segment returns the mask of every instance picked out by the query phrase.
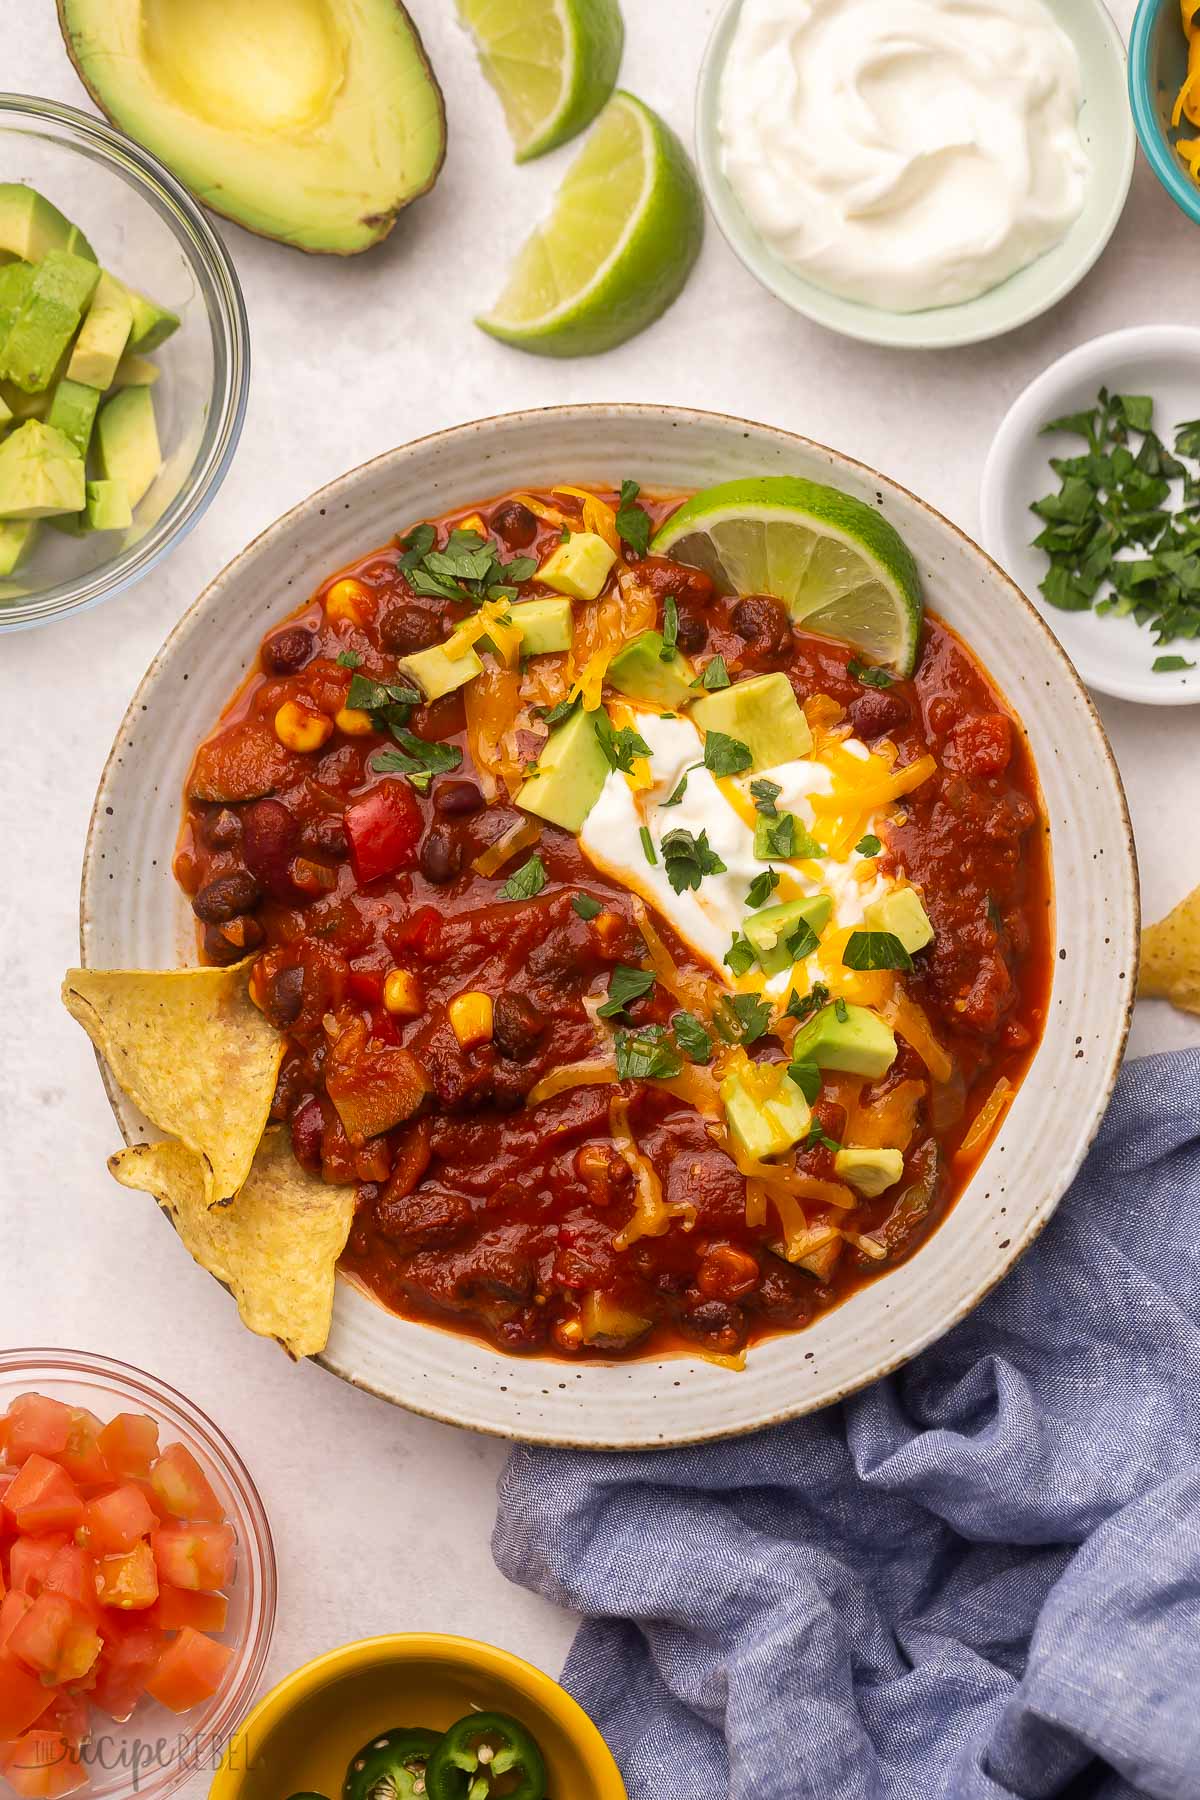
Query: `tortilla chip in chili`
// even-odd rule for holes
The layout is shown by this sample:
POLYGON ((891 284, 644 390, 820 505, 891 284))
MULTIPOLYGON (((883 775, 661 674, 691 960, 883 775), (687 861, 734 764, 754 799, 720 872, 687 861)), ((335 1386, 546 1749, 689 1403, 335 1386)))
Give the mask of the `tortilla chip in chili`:
POLYGON ((285 1043, 248 996, 248 961, 229 968, 192 968, 170 971, 130 971, 70 970, 63 985, 63 1002, 91 1038, 122 1090, 163 1131, 175 1136, 200 1158, 208 1205, 232 1198, 246 1179, 267 1123, 285 1043))
POLYGON ((271 1128, 263 1137, 248 1180, 229 1206, 208 1206, 201 1160, 178 1142, 135 1146, 110 1157, 109 1170, 122 1185, 153 1194, 195 1260, 231 1290, 245 1324, 252 1332, 277 1339, 294 1358, 317 1354, 327 1342, 333 1309, 336 1261, 344 1248, 354 1213, 354 1188, 328 1186, 296 1163, 286 1131, 271 1128))
POLYGON ((1143 931, 1139 994, 1144 997, 1164 997, 1183 1010, 1200 1013, 1200 888, 1197 888, 1176 906, 1167 917, 1143 931))

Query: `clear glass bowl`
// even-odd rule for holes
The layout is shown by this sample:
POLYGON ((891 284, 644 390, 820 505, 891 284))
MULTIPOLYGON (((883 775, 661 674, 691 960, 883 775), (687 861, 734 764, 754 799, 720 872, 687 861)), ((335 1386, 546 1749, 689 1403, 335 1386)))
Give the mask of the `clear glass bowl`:
MULTIPOLYGON (((131 1366, 89 1352, 38 1348, 0 1351, 0 1413, 21 1393, 33 1392, 90 1410, 106 1421, 121 1410, 147 1413, 159 1423, 161 1444, 180 1441, 197 1457, 217 1494, 237 1538, 237 1573, 230 1595, 227 1627, 219 1639, 235 1652, 220 1689, 205 1706, 179 1716, 144 1697, 128 1722, 120 1724, 93 1713, 94 1735, 82 1754, 91 1779, 79 1800, 163 1800, 192 1778, 214 1771, 228 1743, 249 1710, 262 1677, 273 1633, 276 1604, 276 1565, 271 1532, 258 1490, 237 1452, 213 1422, 190 1401, 158 1379, 131 1366)), ((13 1798, 0 1777, 0 1794, 13 1798)))
POLYGON ((41 531, 27 563, 0 585, 0 632, 63 617, 117 593, 142 577, 202 516, 230 465, 241 432, 249 382, 249 331, 240 287, 229 255, 193 199, 158 162, 104 122, 50 101, 0 92, 0 181, 29 183, 82 228, 104 266, 181 315, 181 327, 154 355, 163 372, 153 388, 164 470, 137 509, 130 530, 75 538, 51 530, 41 531))

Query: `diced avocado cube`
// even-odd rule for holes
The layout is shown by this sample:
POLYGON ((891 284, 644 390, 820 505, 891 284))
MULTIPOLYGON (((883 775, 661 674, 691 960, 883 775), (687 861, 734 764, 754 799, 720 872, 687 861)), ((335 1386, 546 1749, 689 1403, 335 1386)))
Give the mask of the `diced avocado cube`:
POLYGON ((829 1005, 798 1032, 793 1041, 791 1054, 794 1062, 810 1062, 820 1066, 877 1080, 888 1071, 897 1054, 896 1037, 885 1022, 869 1009, 853 1004, 829 1005))
POLYGON ((0 373, 28 393, 40 392, 49 386, 78 329, 81 315, 100 280, 98 266, 62 250, 49 252, 35 269, 25 298, 13 319, 0 350, 0 373))
POLYGON ((754 853, 760 859, 767 862, 783 860, 808 860, 824 858, 826 850, 796 815, 787 813, 772 819, 760 816, 755 820, 754 853), (787 820, 791 821, 790 830, 784 831, 787 820))
POLYGON ((12 256, 28 262, 39 262, 50 250, 65 249, 94 260, 83 236, 50 202, 29 185, 14 183, 0 183, 0 261, 12 256))
POLYGON ((48 390, 35 394, 28 394, 13 384, 0 379, 0 396, 15 419, 44 418, 51 403, 52 391, 48 390))
POLYGON ((599 535, 588 532, 573 533, 567 541, 556 548, 534 577, 539 583, 559 590, 577 600, 592 600, 599 595, 616 560, 616 551, 599 535))
POLYGON ((146 387, 131 387, 120 391, 105 400, 98 417, 96 431, 99 472, 104 479, 122 481, 127 488, 130 505, 136 507, 157 476, 161 467, 161 456, 151 393, 146 387))
POLYGON ((80 455, 86 458, 100 401, 102 396, 96 387, 64 377, 55 385, 46 419, 48 425, 62 432, 76 447, 80 455))
POLYGON ((161 372, 159 365, 144 356, 133 353, 127 350, 121 359, 115 372, 111 387, 117 389, 133 386, 151 386, 159 380, 161 372))
POLYGON ((812 1113, 798 1085, 789 1078, 780 1064, 747 1070, 733 1069, 721 1084, 720 1093, 730 1131, 744 1154, 757 1160, 784 1154, 808 1132, 812 1113))
POLYGON ((399 673, 415 684, 427 700, 437 699, 461 687, 482 673, 483 665, 473 648, 468 647, 462 657, 450 658, 443 645, 436 645, 402 659, 398 665, 399 673))
POLYGON ((96 264, 65 250, 51 250, 35 268, 30 293, 57 300, 83 314, 92 299, 100 280, 101 271, 96 264))
POLYGON ((132 328, 132 312, 127 292, 122 285, 103 270, 89 308, 83 322, 68 364, 67 374, 72 381, 106 391, 112 383, 132 328))
POLYGON ((691 686, 694 671, 677 651, 668 660, 661 659, 665 641, 657 630, 646 630, 633 639, 613 659, 607 669, 607 680, 618 691, 634 699, 646 701, 672 711, 681 710, 692 697, 691 686))
POLYGON ((899 1180, 903 1172, 904 1161, 902 1153, 897 1149, 846 1146, 835 1153, 835 1175, 867 1198, 875 1198, 899 1180))
POLYGON ((35 519, 57 514, 82 512, 86 500, 84 462, 73 444, 60 432, 37 420, 27 420, 0 442, 0 518, 35 519))
POLYGON ((864 921, 869 930, 890 933, 896 937, 911 955, 932 942, 935 934, 921 901, 915 890, 910 887, 892 891, 865 908, 864 921))
POLYGON ((178 315, 131 288, 125 289, 131 309, 131 328, 128 345, 131 351, 145 353, 157 348, 179 328, 180 320, 178 315))
POLYGON ((652 1322, 648 1317, 634 1312, 598 1290, 589 1290, 582 1297, 580 1305, 580 1319, 584 1342, 593 1345, 617 1347, 628 1344, 648 1330, 652 1322))
POLYGON ((6 427, 13 419, 13 413, 4 400, 0 395, 0 429, 6 427))
POLYGON ((510 609, 511 619, 522 631, 521 654, 527 656, 562 652, 570 649, 575 634, 571 601, 566 597, 557 595, 513 604, 510 609))
POLYGON ((768 975, 779 973, 790 967, 795 959, 791 946, 799 927, 807 926, 818 936, 828 922, 832 909, 832 899, 826 893, 772 906, 748 917, 743 926, 744 934, 753 947, 761 968, 768 975))
POLYGON ((515 802, 518 807, 577 835, 604 787, 610 767, 595 731, 595 715, 579 709, 551 733, 539 759, 536 772, 522 785, 515 802))
POLYGON ((69 252, 93 263, 98 263, 98 259, 92 245, 78 226, 72 225, 66 242, 63 247, 69 252))
POLYGON ((13 574, 24 557, 28 554, 38 530, 38 523, 34 520, 0 520, 0 579, 13 574))
POLYGON ((32 265, 17 260, 0 266, 0 345, 2 345, 20 309, 28 295, 32 283, 34 271, 32 265))
POLYGON ((728 688, 705 694, 694 703, 690 714, 703 731, 718 730, 745 744, 751 753, 755 770, 772 768, 807 755, 812 747, 812 732, 785 673, 777 672, 742 680, 728 688))
POLYGON ((84 513, 51 519, 49 523, 55 529, 73 536, 83 536, 93 532, 127 529, 132 523, 132 512, 127 491, 121 481, 87 481, 84 513))

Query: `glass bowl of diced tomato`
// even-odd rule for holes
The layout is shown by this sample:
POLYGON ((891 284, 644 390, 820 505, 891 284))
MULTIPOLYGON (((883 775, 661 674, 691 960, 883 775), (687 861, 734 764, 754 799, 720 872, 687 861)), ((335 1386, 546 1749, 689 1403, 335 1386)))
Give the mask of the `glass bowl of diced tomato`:
POLYGON ((150 1374, 91 1353, 60 1350, 0 1351, 0 1800, 55 1800, 81 1790, 94 1800, 161 1800, 202 1770, 212 1770, 251 1704, 266 1662, 275 1616, 276 1568, 269 1525, 256 1487, 235 1448, 197 1406, 150 1374))

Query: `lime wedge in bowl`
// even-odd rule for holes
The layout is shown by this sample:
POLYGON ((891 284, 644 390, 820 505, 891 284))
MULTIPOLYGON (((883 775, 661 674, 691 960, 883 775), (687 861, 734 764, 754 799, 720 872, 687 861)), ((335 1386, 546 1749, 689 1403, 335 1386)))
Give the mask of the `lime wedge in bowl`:
POLYGON ((916 562, 900 536, 875 509, 839 490, 794 477, 768 477, 730 482, 702 491, 680 508, 656 535, 650 550, 707 570, 723 593, 772 595, 786 604, 795 622, 810 630, 847 641, 873 660, 906 677, 915 667, 924 610, 916 562))
POLYGON ((548 220, 536 228, 519 253, 506 288, 492 310, 476 319, 481 328, 496 338, 535 354, 562 357, 600 353, 625 341, 657 319, 679 295, 699 252, 703 234, 703 202, 692 166, 677 136, 652 110, 627 93, 618 90, 604 110, 588 140, 567 173, 548 220))
POLYGON ((475 36, 483 71, 500 98, 519 162, 529 160, 563 143, 585 128, 608 101, 616 82, 624 44, 624 25, 617 0, 459 0, 460 20, 475 36))

